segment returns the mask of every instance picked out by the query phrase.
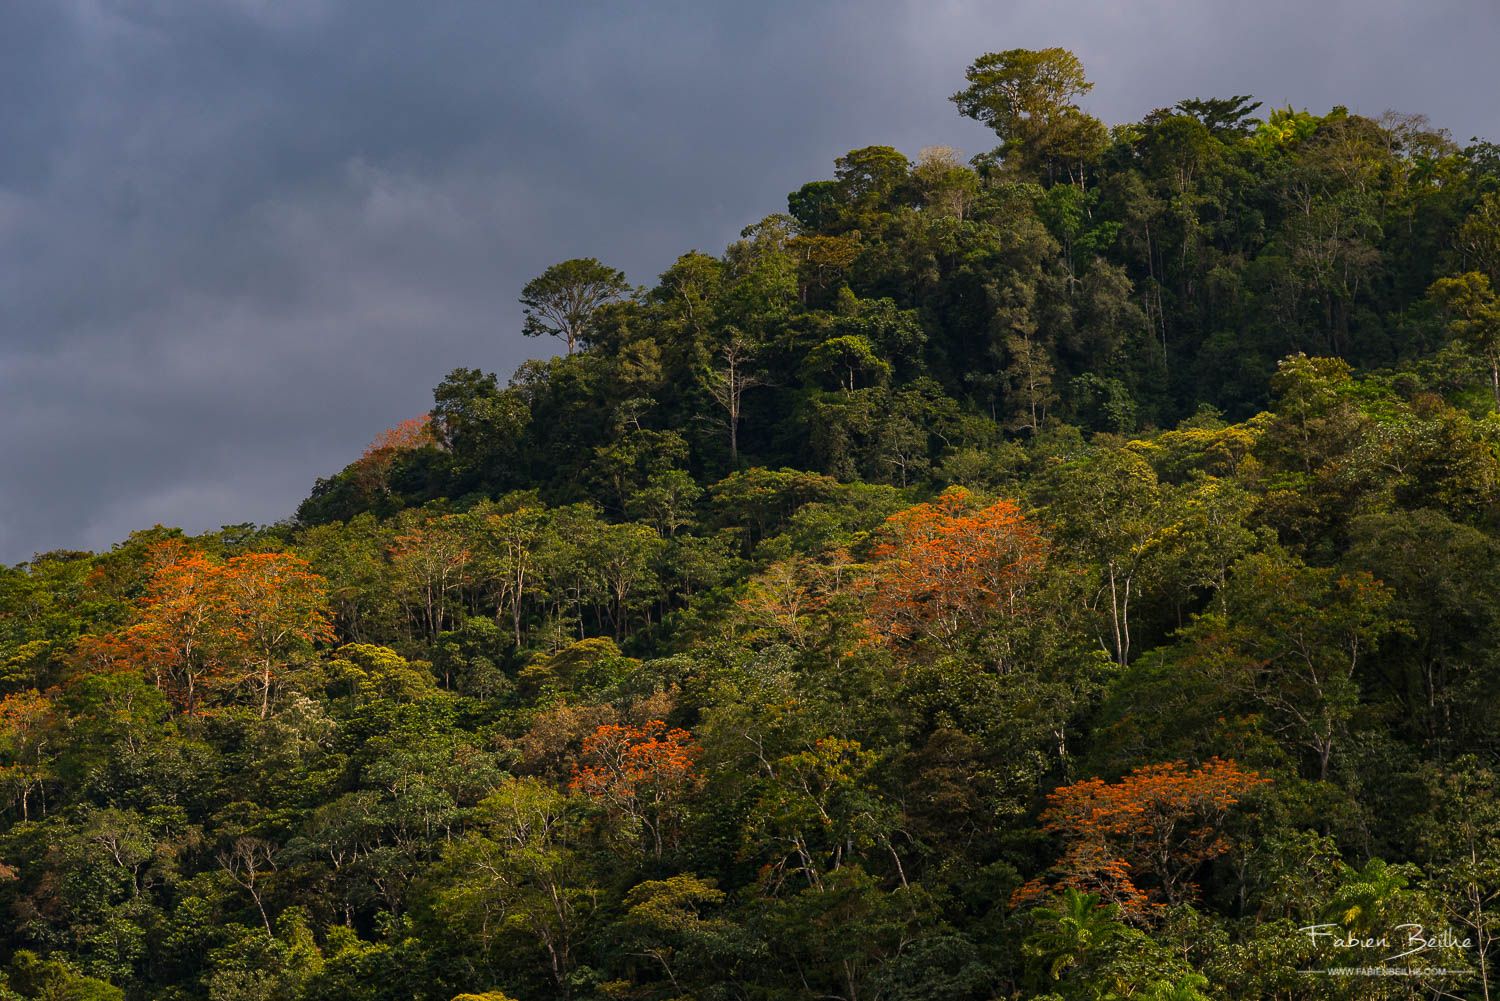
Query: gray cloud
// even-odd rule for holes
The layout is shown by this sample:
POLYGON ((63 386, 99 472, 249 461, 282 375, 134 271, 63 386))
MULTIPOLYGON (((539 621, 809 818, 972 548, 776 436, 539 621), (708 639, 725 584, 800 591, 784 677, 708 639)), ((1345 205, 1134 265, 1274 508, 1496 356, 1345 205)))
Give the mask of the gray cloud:
POLYGON ((828 175, 834 155, 861 145, 886 142, 912 153, 935 142, 982 150, 987 138, 946 103, 968 61, 986 49, 1059 44, 1076 49, 1099 86, 1088 102, 1106 121, 1128 120, 1184 97, 1250 92, 1270 103, 1425 111, 1460 137, 1500 134, 1491 51, 1500 19, 1486 0, 1445 3, 1014 2, 654 3, 648 5, 332 0, 8 0, 0 9, 0 561, 58 547, 101 547, 156 521, 197 529, 287 516, 317 476, 337 470, 381 428, 427 408, 431 386, 457 364, 506 372, 547 346, 520 339, 516 294, 526 279, 565 256, 598 255, 645 283, 687 248, 715 251, 805 180, 828 175))

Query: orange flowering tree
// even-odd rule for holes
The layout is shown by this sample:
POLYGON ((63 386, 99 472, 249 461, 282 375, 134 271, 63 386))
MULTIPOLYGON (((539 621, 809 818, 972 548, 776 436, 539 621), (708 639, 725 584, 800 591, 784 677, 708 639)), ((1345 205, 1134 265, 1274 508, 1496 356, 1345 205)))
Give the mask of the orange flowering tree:
POLYGON ((874 565, 862 588, 868 595, 866 626, 876 635, 895 642, 927 638, 949 647, 968 631, 998 612, 1020 612, 1024 593, 1045 565, 1047 543, 1013 500, 1003 500, 978 509, 967 490, 952 487, 930 503, 920 504, 891 516, 886 523, 887 539, 873 550, 874 565))
POLYGON ((387 493, 390 488, 390 474, 401 453, 425 447, 436 447, 438 442, 429 414, 422 415, 403 421, 379 434, 353 465, 357 481, 367 493, 387 493))
POLYGON ((238 646, 239 679, 249 683, 259 699, 261 718, 267 716, 277 668, 289 658, 305 651, 318 642, 332 642, 333 636, 324 578, 312 572, 307 561, 280 553, 252 553, 230 558, 220 573, 220 586, 228 604, 226 611, 231 621, 231 634, 238 646))
POLYGON ((701 749, 686 730, 668 727, 662 720, 651 720, 643 725, 603 724, 584 740, 580 763, 576 766, 569 788, 603 805, 613 816, 641 829, 656 858, 660 858, 666 843, 674 836, 684 797, 698 785, 693 765, 701 749))
POLYGON ((121 631, 84 639, 81 649, 84 661, 92 667, 139 672, 172 697, 187 714, 196 712, 205 680, 222 672, 231 656, 232 628, 218 580, 223 564, 198 551, 161 548, 161 560, 148 580, 135 623, 121 631))
MULTIPOLYGON (((1214 758, 1191 770, 1181 761, 1139 767, 1114 784, 1095 778, 1054 789, 1040 818, 1044 829, 1062 837, 1067 849, 1052 869, 1058 887, 1098 893, 1103 901, 1118 904, 1125 915, 1141 919, 1160 907, 1191 899, 1198 890, 1190 878, 1201 864, 1228 852, 1233 845, 1222 829, 1229 809, 1253 788, 1270 781, 1228 760, 1214 758)), ((1041 896, 1046 887, 1040 878, 1020 888, 1015 903, 1041 896)))
POLYGON ((250 553, 223 560, 197 551, 175 550, 155 569, 139 602, 137 621, 123 630, 85 639, 80 646, 81 660, 88 668, 138 672, 150 679, 191 716, 201 705, 205 686, 220 688, 248 685, 256 697, 262 718, 268 714, 271 694, 280 668, 292 657, 332 638, 325 583, 304 560, 282 553, 250 553))

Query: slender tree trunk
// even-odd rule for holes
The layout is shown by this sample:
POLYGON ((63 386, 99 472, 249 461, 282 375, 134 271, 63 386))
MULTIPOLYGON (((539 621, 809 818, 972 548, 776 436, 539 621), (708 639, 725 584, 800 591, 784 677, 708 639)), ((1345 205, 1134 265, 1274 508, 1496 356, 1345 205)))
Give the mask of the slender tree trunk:
POLYGON ((251 896, 255 903, 262 919, 264 927, 268 936, 274 937, 267 913, 263 905, 260 893, 251 885, 250 890, 251 896))

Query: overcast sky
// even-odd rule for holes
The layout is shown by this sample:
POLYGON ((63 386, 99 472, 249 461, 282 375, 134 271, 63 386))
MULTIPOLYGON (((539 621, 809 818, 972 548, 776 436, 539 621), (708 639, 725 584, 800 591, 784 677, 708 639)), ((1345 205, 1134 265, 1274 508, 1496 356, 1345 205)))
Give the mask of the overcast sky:
POLYGON ((859 145, 954 145, 972 154, 993 144, 947 102, 969 61, 986 50, 1061 45, 1078 52, 1097 87, 1085 104, 1108 122, 1126 121, 1185 97, 1250 93, 1270 104, 1425 112, 1460 139, 1500 136, 1499 9, 1492 1, 1068 2, 545 2, 422 0, 0 0, 0 563, 56 548, 101 548, 157 521, 193 530, 287 517, 318 476, 338 471, 382 428, 429 408, 431 387, 456 365, 501 372, 549 346, 520 338, 519 287, 551 262, 596 255, 645 284, 689 248, 716 253, 745 225, 783 207, 786 192, 830 173, 832 158, 859 145))

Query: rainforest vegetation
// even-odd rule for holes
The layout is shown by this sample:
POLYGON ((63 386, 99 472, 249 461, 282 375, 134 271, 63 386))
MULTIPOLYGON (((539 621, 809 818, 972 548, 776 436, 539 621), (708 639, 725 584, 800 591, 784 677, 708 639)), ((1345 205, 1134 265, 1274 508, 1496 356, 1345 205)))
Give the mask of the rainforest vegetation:
POLYGON ((992 52, 971 64, 953 104, 996 133, 993 151, 853 149, 717 255, 692 250, 643 288, 594 258, 556 263, 523 289, 516 324, 558 350, 509 376, 459 368, 436 386, 430 411, 382 433, 359 459, 315 485, 292 519, 193 536, 157 526, 100 553, 50 551, 0 574, 0 998, 82 1001, 654 1001, 1490 998, 1500 916, 1500 146, 1457 141, 1419 116, 1268 108, 1248 97, 1193 98, 1110 127, 1081 108, 1091 84, 1069 51, 992 52), (1316 970, 1384 964, 1412 976, 1337 976, 1316 970))

